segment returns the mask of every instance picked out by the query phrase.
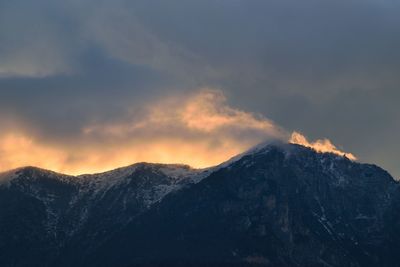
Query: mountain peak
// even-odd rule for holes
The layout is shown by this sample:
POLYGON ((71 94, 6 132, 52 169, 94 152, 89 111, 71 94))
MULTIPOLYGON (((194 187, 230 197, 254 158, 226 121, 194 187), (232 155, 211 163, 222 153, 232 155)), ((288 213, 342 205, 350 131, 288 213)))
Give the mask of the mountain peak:
POLYGON ((221 266, 394 266, 399 260, 395 250, 399 247, 400 186, 388 173, 374 165, 358 163, 334 153, 322 153, 302 145, 273 141, 258 145, 249 150, 218 166, 206 169, 194 169, 187 165, 173 164, 138 163, 103 173, 77 176, 68 176, 34 167, 25 167, 0 174, 1 180, 12 181, 9 186, 0 186, 0 217, 5 219, 0 221, 0 250, 16 257, 8 259, 0 258, 0 265, 9 266, 17 262, 23 267, 25 262, 19 262, 21 241, 36 252, 27 256, 28 261, 48 266, 137 266, 159 266, 152 261, 180 261, 182 266, 206 259, 221 266), (266 264, 245 265, 255 259, 266 264), (43 251, 50 257, 44 259, 40 256, 43 251), (388 264, 378 264, 387 260, 388 264), (22 210, 16 217, 15 212, 22 210))
POLYGON ((337 153, 327 152, 321 152, 316 150, 311 147, 305 146, 304 145, 287 142, 280 140, 269 141, 263 142, 254 146, 246 151, 233 157, 227 161, 217 166, 222 167, 227 166, 234 162, 238 161, 245 156, 265 154, 274 150, 277 150, 285 154, 285 157, 289 157, 299 155, 306 153, 310 153, 322 157, 329 157, 338 159, 351 160, 345 155, 347 154, 339 155, 337 153))

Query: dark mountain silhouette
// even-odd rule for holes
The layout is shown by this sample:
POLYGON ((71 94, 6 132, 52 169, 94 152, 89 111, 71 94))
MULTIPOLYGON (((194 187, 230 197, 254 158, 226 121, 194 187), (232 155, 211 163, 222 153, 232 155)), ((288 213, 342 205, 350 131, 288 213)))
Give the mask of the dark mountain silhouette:
POLYGON ((328 153, 319 153, 299 145, 275 143, 256 148, 220 166, 203 170, 196 170, 184 165, 169 165, 141 163, 101 174, 72 177, 32 167, 23 168, 0 175, 0 266, 400 266, 400 186, 387 172, 374 165, 357 163, 343 157, 328 153))

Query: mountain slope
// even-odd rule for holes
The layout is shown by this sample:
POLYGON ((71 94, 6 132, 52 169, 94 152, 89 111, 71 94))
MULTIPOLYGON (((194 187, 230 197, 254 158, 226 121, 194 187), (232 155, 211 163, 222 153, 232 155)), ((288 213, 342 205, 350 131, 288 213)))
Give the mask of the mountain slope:
POLYGON ((346 158, 327 153, 319 153, 298 145, 277 143, 260 147, 217 167, 206 170, 195 170, 179 165, 138 164, 102 174, 76 177, 65 176, 33 168, 19 170, 15 178, 7 179, 0 188, 0 252, 0 266, 253 266, 397 266, 400 258, 397 252, 400 247, 400 186, 387 172, 374 165, 356 163, 346 158))
POLYGON ((165 195, 186 185, 199 181, 209 170, 196 170, 184 165, 172 165, 139 163, 131 166, 104 173, 74 177, 32 167, 22 168, 3 174, 0 183, 0 252, 0 266, 14 266, 14 261, 19 266, 32 266, 32 263, 40 262, 40 266, 50 265, 53 260, 71 244, 75 244, 73 249, 90 250, 108 238, 118 229, 146 210, 154 203, 161 200, 165 195), (19 258, 22 253, 23 259, 19 258))
POLYGON ((94 254, 102 260, 95 264, 109 264, 117 262, 122 265, 133 264, 155 265, 159 262, 174 265, 208 265, 226 266, 239 265, 244 263, 277 266, 374 266, 379 265, 396 266, 398 258, 396 251, 400 244, 389 232, 394 229, 395 220, 387 220, 387 216, 398 216, 398 210, 393 209, 399 194, 399 187, 389 174, 376 166, 358 164, 344 158, 329 154, 320 154, 305 148, 293 145, 287 146, 271 146, 244 157, 228 166, 213 173, 198 184, 169 196, 139 219, 128 226, 94 254))

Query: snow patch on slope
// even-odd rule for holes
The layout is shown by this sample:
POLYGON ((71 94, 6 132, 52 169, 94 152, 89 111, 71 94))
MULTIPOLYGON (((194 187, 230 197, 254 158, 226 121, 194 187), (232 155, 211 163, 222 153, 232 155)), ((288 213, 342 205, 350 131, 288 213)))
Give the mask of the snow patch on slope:
MULTIPOLYGON (((108 191, 114 188, 126 185, 127 190, 132 179, 138 179, 140 178, 135 176, 135 172, 141 170, 150 175, 161 175, 163 178, 159 181, 153 181, 151 187, 142 188, 142 189, 135 190, 135 198, 139 198, 143 200, 146 207, 149 207, 153 204, 162 200, 167 195, 172 192, 179 190, 186 185, 196 183, 200 181, 210 173, 208 169, 194 169, 187 165, 177 164, 164 164, 138 163, 133 165, 98 174, 82 175, 77 177, 82 185, 80 191, 80 197, 89 194, 91 198, 98 197, 102 198, 108 191)), ((146 178, 146 176, 142 176, 141 178, 146 178)))

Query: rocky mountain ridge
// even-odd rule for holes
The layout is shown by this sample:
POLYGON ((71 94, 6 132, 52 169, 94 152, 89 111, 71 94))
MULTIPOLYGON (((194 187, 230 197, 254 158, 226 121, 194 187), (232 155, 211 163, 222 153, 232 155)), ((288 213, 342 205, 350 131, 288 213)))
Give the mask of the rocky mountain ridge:
POLYGON ((386 171, 374 165, 357 163, 343 157, 327 153, 318 153, 308 148, 291 144, 274 143, 257 147, 214 168, 199 170, 183 165, 172 165, 140 163, 100 174, 77 176, 68 176, 32 167, 19 169, 0 175, 0 266, 377 266, 395 266, 400 260, 396 252, 400 247, 400 186, 386 171))

